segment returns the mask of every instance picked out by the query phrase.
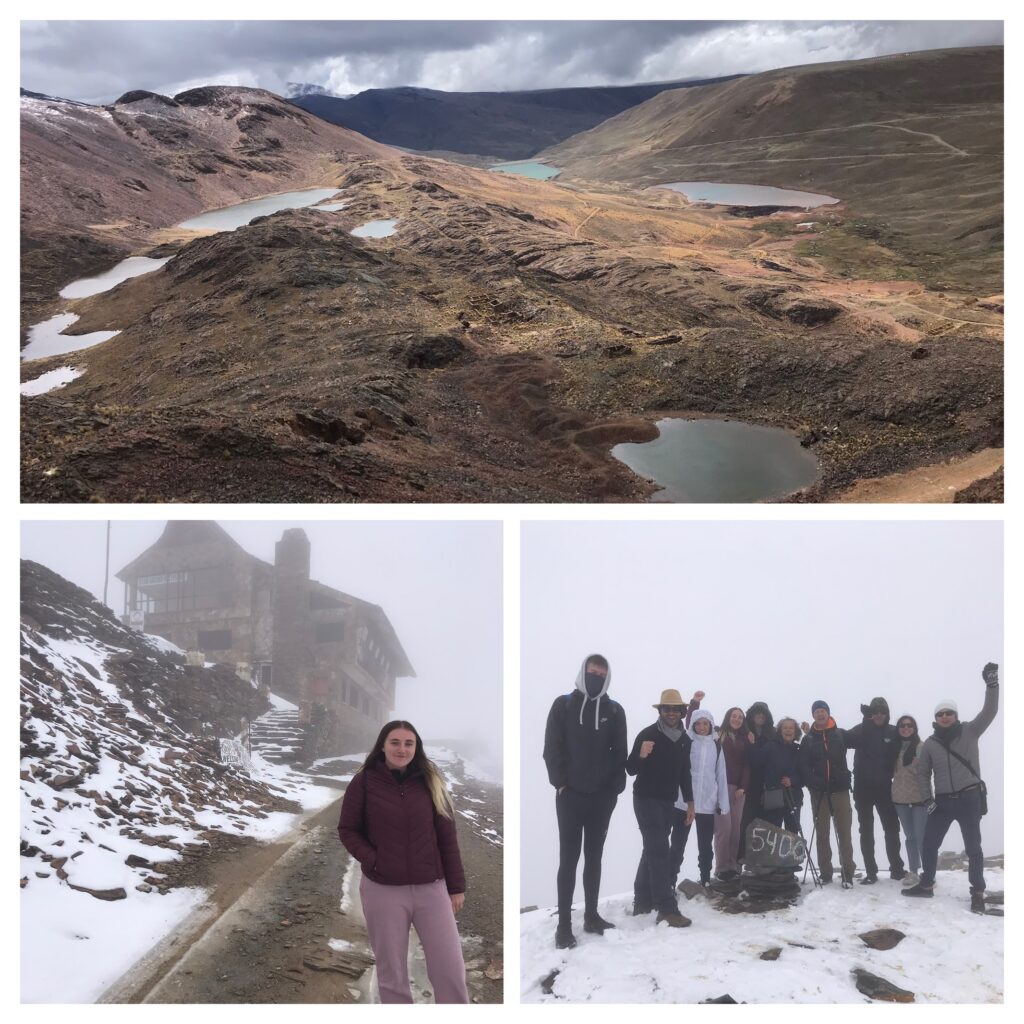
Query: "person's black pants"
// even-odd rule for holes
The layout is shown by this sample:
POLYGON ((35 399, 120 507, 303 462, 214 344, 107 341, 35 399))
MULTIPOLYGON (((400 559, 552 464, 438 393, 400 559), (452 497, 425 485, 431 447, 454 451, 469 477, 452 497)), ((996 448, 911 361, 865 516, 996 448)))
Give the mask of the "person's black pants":
POLYGON ((782 807, 771 810, 763 809, 759 816, 763 820, 794 833, 800 834, 800 805, 792 806, 788 803, 782 807))
MULTIPOLYGON (((713 861, 713 847, 715 815, 696 813, 695 820, 698 843, 698 866, 701 880, 709 880, 713 861)), ((670 842, 670 865, 671 883, 674 890, 681 867, 691 826, 686 824, 686 811, 673 807, 673 824, 670 842)))
POLYGON ((634 793, 633 799, 634 809, 643 844, 643 850, 634 883, 634 902, 637 907, 655 909, 665 913, 678 912, 671 875, 670 858, 670 837, 675 809, 671 801, 641 796, 634 793))
POLYGON ((927 819, 921 856, 922 866, 920 883, 929 887, 934 884, 939 849, 946 834, 954 822, 959 824, 969 863, 968 877, 972 893, 985 891, 986 885, 983 871, 984 857, 981 841, 981 790, 976 787, 956 794, 935 795, 936 806, 927 819))
POLYGON ((756 818, 765 819, 763 804, 763 782, 756 782, 753 778, 750 787, 746 792, 741 820, 741 829, 737 857, 737 861, 742 861, 745 853, 745 844, 747 829, 751 822, 756 818))
POLYGON ((556 796, 556 810, 559 833, 559 864, 557 876, 559 922, 569 924, 576 882, 577 867, 582 849, 584 859, 583 884, 586 912, 596 912, 601 878, 601 864, 603 849, 611 815, 618 799, 615 794, 602 793, 588 794, 566 788, 556 796))
POLYGON ((898 816, 891 798, 891 783, 884 782, 875 784, 855 784, 853 791, 854 805, 857 813, 861 848, 865 870, 868 875, 877 875, 878 870, 875 855, 874 828, 874 812, 876 808, 883 828, 886 851, 890 871, 900 875, 905 869, 901 854, 901 836, 898 816))

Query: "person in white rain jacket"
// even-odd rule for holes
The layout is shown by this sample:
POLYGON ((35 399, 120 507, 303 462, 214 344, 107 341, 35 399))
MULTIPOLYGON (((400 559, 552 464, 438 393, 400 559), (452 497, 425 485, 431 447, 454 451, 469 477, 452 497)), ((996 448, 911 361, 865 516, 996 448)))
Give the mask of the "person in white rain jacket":
MULTIPOLYGON (((715 815, 728 814, 730 806, 725 759, 715 735, 714 716, 707 710, 699 709, 693 713, 686 731, 691 741, 690 762, 698 843, 698 864, 702 886, 709 886, 712 868, 715 815)), ((690 829, 688 825, 678 824, 672 831, 671 852, 671 867, 674 880, 678 878, 690 829)), ((686 805, 676 802, 676 810, 685 812, 681 821, 685 821, 686 805)))

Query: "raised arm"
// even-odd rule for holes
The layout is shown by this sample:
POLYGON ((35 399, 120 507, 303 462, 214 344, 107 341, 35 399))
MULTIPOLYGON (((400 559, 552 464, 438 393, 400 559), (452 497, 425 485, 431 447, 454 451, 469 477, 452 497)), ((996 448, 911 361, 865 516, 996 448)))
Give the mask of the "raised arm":
POLYGON ((989 662, 984 668, 982 674, 986 684, 985 700, 981 712, 971 721, 967 723, 972 731, 979 736, 985 732, 994 719, 998 709, 999 684, 998 679, 998 665, 989 662))

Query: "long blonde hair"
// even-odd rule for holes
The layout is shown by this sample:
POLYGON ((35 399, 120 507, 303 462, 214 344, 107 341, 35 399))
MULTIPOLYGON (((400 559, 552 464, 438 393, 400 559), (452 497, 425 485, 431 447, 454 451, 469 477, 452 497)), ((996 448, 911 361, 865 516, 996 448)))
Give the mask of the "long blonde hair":
POLYGON ((416 741, 416 749, 409 767, 416 767, 424 777, 426 785, 436 812, 445 818, 452 819, 454 812, 451 795, 447 787, 444 777, 436 765, 426 755, 421 737, 413 725, 405 720, 394 720, 383 726, 368 756, 359 770, 361 771, 371 767, 383 758, 385 743, 389 734, 399 728, 412 732, 416 741))

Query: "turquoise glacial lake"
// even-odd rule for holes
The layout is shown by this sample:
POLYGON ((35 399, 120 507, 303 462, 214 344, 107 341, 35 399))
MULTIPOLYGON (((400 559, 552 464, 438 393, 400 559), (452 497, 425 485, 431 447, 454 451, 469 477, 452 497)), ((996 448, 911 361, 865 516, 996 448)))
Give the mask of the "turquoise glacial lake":
POLYGON ((541 180, 552 179, 561 173, 561 169, 533 161, 521 161, 490 166, 489 170, 502 173, 519 175, 541 180))
POLYGON ((651 187, 681 192, 690 202, 703 202, 731 206, 788 206, 808 209, 838 203, 839 199, 825 195, 761 185, 707 182, 674 182, 651 187))
POLYGON ((754 502, 783 498, 815 482, 819 474, 816 458, 785 430, 733 421, 668 418, 658 422, 659 436, 650 442, 617 444, 611 454, 639 475, 656 483, 662 488, 650 500, 658 502, 719 503, 754 502))

